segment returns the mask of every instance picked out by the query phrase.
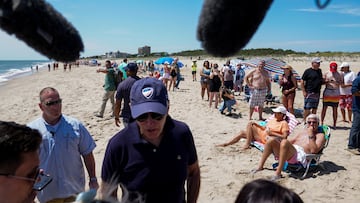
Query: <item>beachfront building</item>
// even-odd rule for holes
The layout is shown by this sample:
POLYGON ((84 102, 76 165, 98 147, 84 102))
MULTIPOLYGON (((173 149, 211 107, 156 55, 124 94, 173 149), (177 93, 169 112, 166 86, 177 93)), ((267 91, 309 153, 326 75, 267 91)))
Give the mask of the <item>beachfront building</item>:
POLYGON ((105 59, 112 58, 125 58, 129 56, 131 54, 121 52, 119 51, 114 52, 110 51, 111 52, 108 52, 101 56, 101 58, 105 59))
POLYGON ((141 56, 149 56, 151 53, 151 47, 149 46, 146 46, 138 48, 138 55, 141 56))

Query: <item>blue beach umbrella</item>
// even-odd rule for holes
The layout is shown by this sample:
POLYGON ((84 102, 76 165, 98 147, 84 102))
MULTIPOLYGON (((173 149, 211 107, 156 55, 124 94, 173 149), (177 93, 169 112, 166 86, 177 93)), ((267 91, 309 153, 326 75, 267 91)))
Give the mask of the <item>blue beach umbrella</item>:
POLYGON ((182 62, 178 61, 177 64, 179 68, 182 68, 184 65, 182 62))
MULTIPOLYGON (((162 57, 158 59, 154 62, 154 63, 158 65, 165 64, 163 63, 168 62, 169 64, 173 64, 172 63, 174 60, 174 58, 170 57, 162 57)), ((184 65, 182 62, 178 61, 177 64, 179 68, 182 68, 184 65)))
POLYGON ((170 64, 175 60, 171 57, 162 57, 158 59, 153 63, 160 65, 161 64, 165 64, 163 63, 168 62, 170 64))

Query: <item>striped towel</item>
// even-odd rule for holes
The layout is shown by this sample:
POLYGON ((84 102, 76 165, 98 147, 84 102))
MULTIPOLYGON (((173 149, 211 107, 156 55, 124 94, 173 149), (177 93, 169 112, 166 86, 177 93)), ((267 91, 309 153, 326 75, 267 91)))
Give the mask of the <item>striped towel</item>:
MULTIPOLYGON (((288 121, 289 129, 290 133, 293 132, 293 131, 298 124, 300 123, 296 118, 294 115, 289 112, 286 113, 286 114, 289 118, 289 123, 288 121)), ((265 121, 267 122, 272 119, 274 118, 274 114, 273 114, 265 121)))

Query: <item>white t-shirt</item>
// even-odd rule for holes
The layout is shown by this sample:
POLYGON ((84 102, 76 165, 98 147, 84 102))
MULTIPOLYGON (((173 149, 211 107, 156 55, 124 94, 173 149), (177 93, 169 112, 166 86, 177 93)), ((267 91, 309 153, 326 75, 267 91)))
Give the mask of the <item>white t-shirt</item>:
POLYGON ((224 81, 232 81, 234 76, 233 75, 232 68, 228 66, 225 66, 223 67, 224 81))
MULTIPOLYGON (((352 84, 353 80, 357 77, 355 77, 355 73, 351 71, 350 72, 344 73, 343 72, 344 76, 344 83, 345 85, 350 84, 352 84)), ((346 88, 341 87, 339 88, 340 90, 340 95, 349 95, 353 94, 351 92, 351 88, 353 87, 349 86, 351 87, 344 87, 346 88)))

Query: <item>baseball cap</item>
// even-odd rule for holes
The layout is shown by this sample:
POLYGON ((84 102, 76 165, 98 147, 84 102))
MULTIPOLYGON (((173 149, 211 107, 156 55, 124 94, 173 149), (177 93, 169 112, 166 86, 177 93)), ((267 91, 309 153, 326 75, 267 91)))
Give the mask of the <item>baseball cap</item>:
POLYGON ((286 114, 287 112, 286 108, 283 106, 279 106, 276 108, 271 110, 276 113, 279 112, 283 114, 286 114))
POLYGON ((346 67, 350 67, 349 64, 350 63, 344 62, 340 65, 340 68, 346 67))
POLYGON ((316 57, 312 59, 312 63, 321 63, 322 62, 320 58, 318 57, 316 57))
POLYGON ((165 61, 164 64, 168 65, 171 64, 167 61, 165 61))
POLYGON ((130 63, 128 63, 124 68, 125 71, 136 71, 138 68, 137 64, 132 62, 130 63))
POLYGON ((331 62, 330 65, 330 72, 336 72, 337 70, 337 63, 335 62, 331 62))
POLYGON ((130 96, 130 105, 132 117, 136 118, 142 114, 152 112, 164 115, 166 114, 168 109, 167 107, 168 97, 167 90, 163 82, 157 79, 149 77, 147 77, 139 80, 134 83, 131 89, 130 96))

